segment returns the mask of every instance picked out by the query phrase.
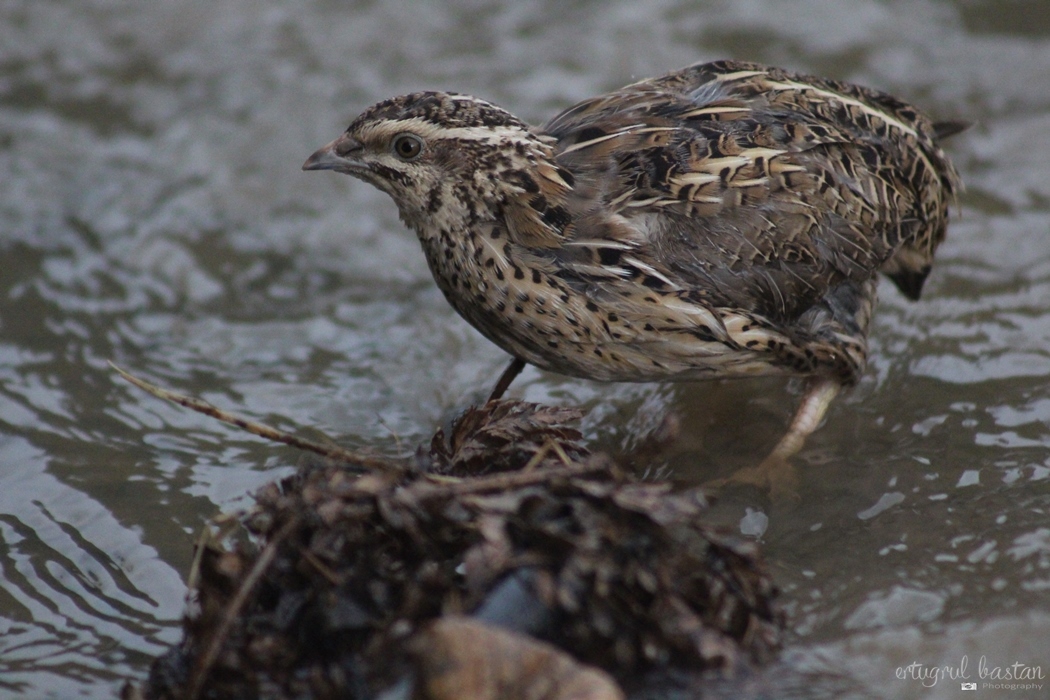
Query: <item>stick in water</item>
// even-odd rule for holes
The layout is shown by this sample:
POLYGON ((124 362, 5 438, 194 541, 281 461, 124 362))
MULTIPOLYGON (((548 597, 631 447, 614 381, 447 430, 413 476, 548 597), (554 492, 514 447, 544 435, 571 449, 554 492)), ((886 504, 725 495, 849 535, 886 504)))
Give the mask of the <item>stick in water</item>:
POLYGON ((156 386, 129 373, 110 361, 110 366, 126 380, 137 387, 161 399, 169 401, 229 424, 233 425, 265 439, 282 443, 327 457, 376 471, 399 472, 408 469, 404 463, 361 454, 345 449, 333 444, 325 444, 299 437, 258 422, 254 422, 219 408, 201 399, 182 395, 156 386))

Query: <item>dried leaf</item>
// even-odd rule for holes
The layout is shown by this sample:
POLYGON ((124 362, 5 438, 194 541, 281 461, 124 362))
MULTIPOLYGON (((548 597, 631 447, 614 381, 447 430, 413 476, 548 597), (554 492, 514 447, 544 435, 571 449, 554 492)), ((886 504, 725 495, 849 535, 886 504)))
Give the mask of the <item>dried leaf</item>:
POLYGON ((464 475, 476 475, 522 468, 538 453, 549 445, 556 445, 558 450, 572 459, 580 459, 589 453, 581 443, 582 433, 570 426, 582 417, 582 411, 574 408, 545 406, 519 401, 490 401, 482 406, 471 406, 453 422, 447 439, 443 430, 439 430, 432 438, 429 457, 440 472, 464 475))
POLYGON ((461 700, 465 698, 476 700, 623 700, 624 694, 608 674, 596 668, 582 665, 557 648, 529 637, 486 625, 467 618, 447 617, 434 622, 411 644, 416 657, 416 697, 420 700, 461 700))

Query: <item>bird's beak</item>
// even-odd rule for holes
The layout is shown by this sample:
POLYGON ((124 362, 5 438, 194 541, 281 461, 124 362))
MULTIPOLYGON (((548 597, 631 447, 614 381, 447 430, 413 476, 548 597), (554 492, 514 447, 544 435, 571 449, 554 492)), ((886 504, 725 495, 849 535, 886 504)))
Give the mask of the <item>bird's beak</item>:
POLYGON ((359 172, 366 167, 359 157, 363 150, 363 145, 358 141, 345 133, 339 137, 312 154, 305 162, 302 167, 303 171, 318 170, 332 170, 350 174, 359 172))

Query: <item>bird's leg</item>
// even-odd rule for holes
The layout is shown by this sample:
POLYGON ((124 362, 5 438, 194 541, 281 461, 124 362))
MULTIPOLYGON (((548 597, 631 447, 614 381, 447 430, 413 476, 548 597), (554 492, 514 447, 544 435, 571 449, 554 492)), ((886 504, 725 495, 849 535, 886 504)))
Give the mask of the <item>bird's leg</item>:
POLYGON ((837 381, 825 378, 808 381, 807 390, 787 432, 781 439, 763 462, 785 461, 799 452, 805 441, 818 427, 831 403, 841 388, 841 384, 837 381))
POLYGON ((709 485, 719 487, 732 483, 741 483, 767 488, 776 501, 797 498, 795 471, 789 460, 800 451, 808 437, 818 428, 832 401, 841 389, 841 383, 833 379, 819 378, 808 380, 806 392, 787 432, 758 466, 739 470, 725 479, 716 480, 709 485))
POLYGON ((526 367, 526 362, 518 357, 514 357, 502 373, 487 400, 487 402, 491 402, 500 399, 513 381, 522 371, 526 367))

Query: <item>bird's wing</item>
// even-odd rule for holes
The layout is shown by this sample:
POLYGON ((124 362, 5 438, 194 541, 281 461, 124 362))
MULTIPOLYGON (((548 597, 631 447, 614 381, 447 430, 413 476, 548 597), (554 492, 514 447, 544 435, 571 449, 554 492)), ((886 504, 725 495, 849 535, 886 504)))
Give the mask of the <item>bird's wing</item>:
POLYGON ((726 61, 700 65, 578 104, 552 119, 542 131, 557 140, 556 161, 576 180, 568 204, 576 224, 564 251, 565 263, 583 274, 644 275, 649 286, 685 289, 715 305, 729 305, 777 318, 796 317, 841 282, 867 280, 881 268, 916 294, 945 228, 948 204, 958 187, 957 175, 935 141, 934 125, 914 108, 887 95, 854 86, 747 63, 726 61))

